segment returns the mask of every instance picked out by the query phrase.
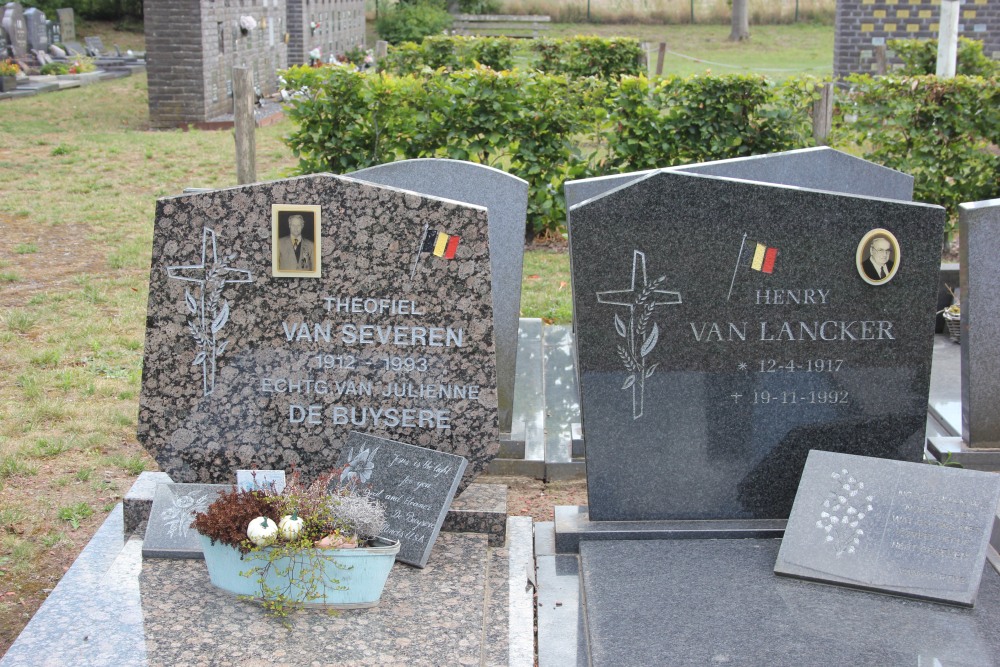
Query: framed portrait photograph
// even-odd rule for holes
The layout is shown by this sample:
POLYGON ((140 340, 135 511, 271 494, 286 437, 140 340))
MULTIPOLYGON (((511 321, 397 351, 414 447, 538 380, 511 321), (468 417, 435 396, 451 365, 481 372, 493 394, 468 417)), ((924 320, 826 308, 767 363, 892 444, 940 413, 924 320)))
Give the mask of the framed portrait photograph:
POLYGON ((866 233, 859 242, 856 252, 856 264, 859 275, 866 282, 871 285, 883 285, 891 281, 898 271, 900 263, 900 247, 897 239, 889 230, 877 228, 866 233))
POLYGON ((272 277, 317 278, 321 277, 321 206, 315 205, 272 204, 272 277))

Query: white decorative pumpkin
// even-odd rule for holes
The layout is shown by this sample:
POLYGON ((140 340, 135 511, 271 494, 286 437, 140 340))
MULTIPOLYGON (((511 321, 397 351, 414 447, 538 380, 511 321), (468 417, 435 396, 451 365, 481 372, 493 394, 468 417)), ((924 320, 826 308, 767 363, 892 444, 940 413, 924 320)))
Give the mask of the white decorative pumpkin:
POLYGON ((293 515, 286 515, 282 517, 278 525, 278 529, 282 537, 288 540, 293 540, 298 536, 304 525, 303 519, 297 515, 297 511, 293 511, 293 515))
POLYGON ((255 545, 260 546, 272 542, 277 535, 278 531, 278 527, 273 520, 266 517, 257 517, 250 522, 247 529, 247 536, 255 545))

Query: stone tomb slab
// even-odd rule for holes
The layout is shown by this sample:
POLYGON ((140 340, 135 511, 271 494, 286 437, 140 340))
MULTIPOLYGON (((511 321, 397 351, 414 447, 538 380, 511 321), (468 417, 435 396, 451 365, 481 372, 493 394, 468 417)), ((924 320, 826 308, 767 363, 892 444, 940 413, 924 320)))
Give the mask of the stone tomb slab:
POLYGON ((777 574, 910 597, 974 606, 1000 496, 1000 476, 991 473, 818 451, 809 454, 774 569, 777 574))
POLYGON ((156 487, 142 548, 143 558, 203 558, 202 549, 197 532, 191 525, 197 512, 205 512, 221 491, 231 488, 225 485, 203 484, 167 484, 159 483, 156 487))
POLYGON ((399 161, 371 167, 349 174, 353 178, 486 207, 488 211, 492 286, 494 298, 494 323, 496 338, 499 426, 501 433, 511 433, 512 411, 517 350, 528 183, 522 179, 489 166, 451 159, 426 158, 399 161))
POLYGON ((778 519, 787 517, 810 448, 916 461, 922 458, 944 210, 939 207, 755 183, 663 170, 571 209, 570 236, 583 426, 586 442, 590 520, 778 519), (867 256, 870 235, 882 228, 898 242, 901 258, 892 277, 878 285, 865 281, 858 255, 867 256))
POLYGON ((582 592, 587 602, 588 637, 593 667, 620 665, 760 665, 794 667, 809 665, 877 665, 881 667, 911 667, 921 665, 960 665, 964 667, 997 667, 1000 663, 1000 634, 995 630, 1000 611, 1000 576, 989 564, 984 568, 978 604, 970 609, 829 586, 774 575, 772 569, 781 541, 776 539, 689 540, 590 542, 581 545, 582 592))
POLYGON ((353 431, 349 436, 337 467, 343 469, 339 482, 343 484, 355 484, 370 487, 373 495, 386 505, 388 525, 381 535, 401 541, 401 547, 396 560, 423 568, 426 564, 468 462, 462 457, 359 433, 353 431))
POLYGON ((235 469, 289 469, 293 464, 308 481, 334 467, 350 431, 359 431, 463 456, 469 461, 461 489, 484 469, 499 449, 489 249, 485 209, 330 175, 318 175, 162 199, 157 204, 138 432, 139 440, 176 482, 229 482, 235 469), (310 220, 300 252, 315 260, 310 270, 273 271, 289 262, 280 256, 281 217, 301 210, 310 220), (427 250, 429 229, 447 235, 450 259, 427 250), (272 234, 272 206, 279 205, 277 231, 272 234))

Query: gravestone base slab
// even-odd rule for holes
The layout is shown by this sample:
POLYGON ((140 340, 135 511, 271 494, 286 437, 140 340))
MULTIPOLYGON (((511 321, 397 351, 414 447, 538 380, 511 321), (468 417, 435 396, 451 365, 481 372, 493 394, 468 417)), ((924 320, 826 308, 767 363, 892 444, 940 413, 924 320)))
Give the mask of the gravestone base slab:
POLYGON ((971 447, 959 437, 932 437, 928 439, 927 450, 936 460, 941 461, 945 459, 961 464, 963 468, 994 472, 1000 472, 1000 449, 978 448, 971 447))
POLYGON ((525 580, 532 560, 532 520, 528 517, 511 517, 505 546, 489 547, 485 535, 461 534, 441 535, 424 570, 395 563, 377 608, 341 611, 334 617, 319 609, 292 613, 287 631, 277 619, 268 618, 261 607, 213 587, 203 560, 142 559, 142 538, 123 536, 123 505, 118 505, 1 660, 0 667, 59 665, 116 665, 122 667, 182 664, 272 664, 433 665, 480 664, 528 667, 533 664, 532 597, 525 580))
POLYGON ((959 665, 988 667, 1000 664, 1000 635, 994 630, 1000 610, 1000 576, 991 564, 986 564, 975 608, 967 609, 779 577, 772 572, 780 541, 773 539, 589 542, 581 545, 580 565, 591 663, 594 667, 609 665, 697 665, 720 664, 759 665, 959 665))
POLYGON ((673 520, 651 521, 591 521, 587 506, 555 506, 554 510, 555 540, 555 552, 561 554, 578 553, 583 543, 594 541, 723 539, 744 538, 768 538, 779 537, 783 534, 786 523, 784 519, 764 520, 673 520))
POLYGON ((126 538, 134 534, 140 534, 144 532, 143 526, 148 521, 157 484, 169 484, 173 482, 168 474, 161 472, 144 471, 139 476, 125 496, 123 504, 124 520, 124 534, 126 538))

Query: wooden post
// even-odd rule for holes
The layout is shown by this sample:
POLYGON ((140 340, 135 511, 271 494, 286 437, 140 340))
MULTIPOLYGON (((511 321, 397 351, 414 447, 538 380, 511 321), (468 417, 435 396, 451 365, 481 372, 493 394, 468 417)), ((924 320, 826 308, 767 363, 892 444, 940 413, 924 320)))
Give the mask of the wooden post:
POLYGON ((960 4, 958 0, 943 0, 940 4, 940 13, 936 75, 943 78, 950 78, 955 76, 956 68, 958 37, 958 29, 960 17, 960 4))
POLYGON ((640 43, 639 68, 648 76, 649 74, 649 43, 644 41, 640 43))
POLYGON ((666 49, 666 42, 660 42, 659 44, 657 57, 656 70, 656 76, 662 76, 663 70, 665 53, 666 49))
POLYGON ((834 93, 834 84, 831 82, 826 82, 822 89, 820 99, 815 101, 813 107, 813 136, 818 144, 825 145, 832 128, 834 93))
POLYGON ((247 184, 256 182, 255 154, 255 126, 253 76, 251 71, 245 67, 234 67, 232 71, 233 75, 234 115, 234 129, 236 149, 237 179, 239 184, 247 184))
POLYGON ((878 75, 886 75, 888 67, 887 60, 887 51, 885 45, 879 45, 874 47, 875 73, 878 75))

